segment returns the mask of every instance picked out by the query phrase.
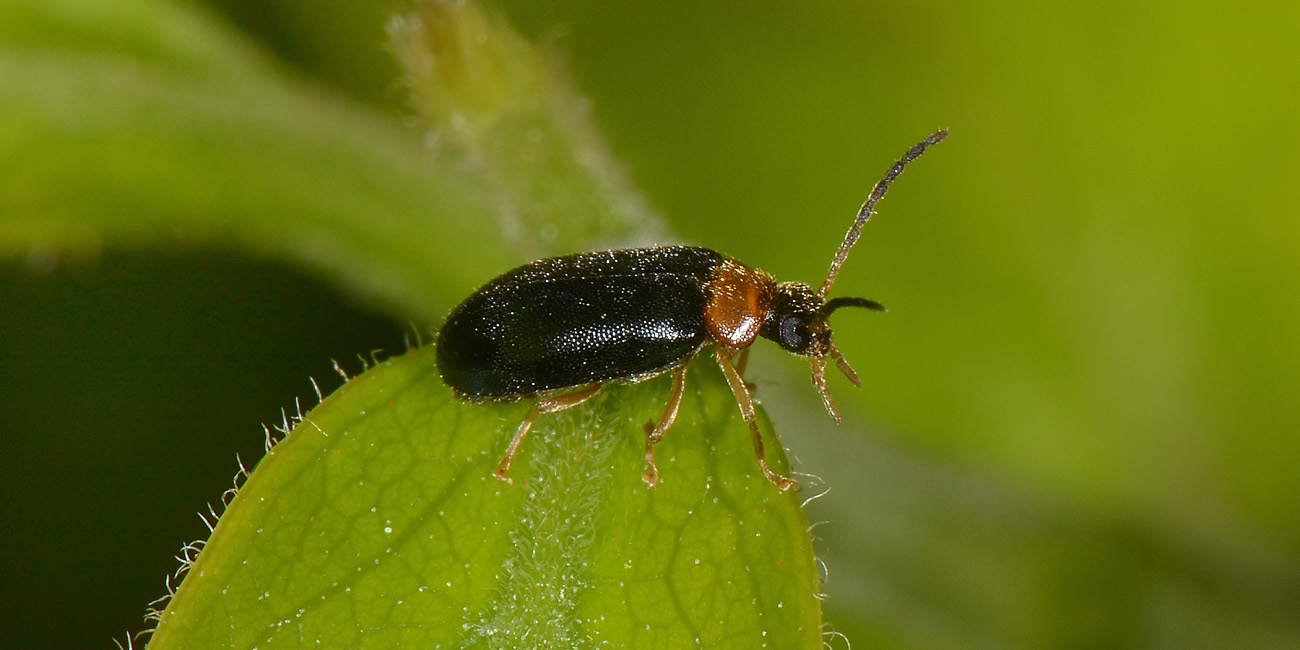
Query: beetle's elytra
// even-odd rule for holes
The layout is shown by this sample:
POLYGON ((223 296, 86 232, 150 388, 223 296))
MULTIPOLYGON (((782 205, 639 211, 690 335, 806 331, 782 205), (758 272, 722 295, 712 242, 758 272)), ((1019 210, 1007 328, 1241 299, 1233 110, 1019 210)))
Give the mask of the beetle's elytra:
POLYGON ((442 377, 458 398, 474 403, 539 398, 517 429, 494 474, 503 481, 523 439, 538 416, 576 406, 596 394, 605 382, 635 383, 672 371, 673 384, 669 399, 653 426, 647 425, 644 481, 652 487, 659 479, 652 451, 674 420, 682 396, 687 364, 711 344, 751 434, 758 465, 766 478, 783 491, 797 483, 768 469, 748 389, 735 362, 759 336, 774 341, 787 351, 810 359, 812 381, 832 419, 840 420, 823 374, 829 356, 852 383, 860 385, 857 375, 832 343, 829 315, 842 306, 884 310, 878 303, 862 298, 826 298, 844 261, 889 185, 909 163, 949 134, 941 129, 909 149, 874 186, 833 259, 828 274, 817 291, 800 282, 776 282, 771 275, 704 247, 674 246, 592 252, 541 260, 520 266, 488 282, 453 310, 437 336, 436 361, 442 377))

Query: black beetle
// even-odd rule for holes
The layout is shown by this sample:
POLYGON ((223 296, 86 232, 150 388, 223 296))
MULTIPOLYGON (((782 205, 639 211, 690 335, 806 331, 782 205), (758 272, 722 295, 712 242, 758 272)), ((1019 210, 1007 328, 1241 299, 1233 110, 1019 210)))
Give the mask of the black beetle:
POLYGON ((535 261, 505 273, 477 290, 453 310, 437 336, 436 361, 443 380, 459 399, 472 402, 498 402, 540 398, 521 423, 493 475, 503 481, 525 435, 540 415, 576 406, 596 394, 605 381, 635 383, 672 371, 673 383, 669 400, 653 427, 647 423, 644 481, 653 487, 659 480, 652 451, 674 420, 682 397, 687 364, 707 345, 716 344, 716 356, 750 431, 757 460, 765 478, 784 491, 797 483, 768 469, 748 389, 735 362, 759 336, 773 340, 787 351, 810 358, 812 381, 832 419, 840 420, 823 374, 829 356, 852 383, 860 385, 858 376, 832 343, 828 317, 841 306, 884 310, 880 304, 863 298, 826 298, 849 251, 891 183, 909 163, 949 134, 941 129, 909 149, 874 186, 833 259, 828 274, 818 290, 799 282, 777 282, 768 274, 704 247, 674 246, 592 252, 535 261))

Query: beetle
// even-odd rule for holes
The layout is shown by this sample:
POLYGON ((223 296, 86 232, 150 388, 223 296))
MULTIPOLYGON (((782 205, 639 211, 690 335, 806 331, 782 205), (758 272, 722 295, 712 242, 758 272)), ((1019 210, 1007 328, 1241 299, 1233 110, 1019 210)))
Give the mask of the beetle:
POLYGON ((750 432, 757 462, 766 479, 783 491, 798 485, 793 479, 777 474, 768 467, 750 393, 741 375, 748 347, 761 336, 810 361, 812 382, 831 418, 841 420, 826 384, 825 371, 828 357, 855 386, 861 386, 857 374, 833 344, 828 318, 839 308, 854 307, 884 311, 879 302, 853 297, 827 298, 842 265, 880 199, 908 163, 949 135, 943 128, 910 148, 875 184, 831 262, 827 276, 816 291, 802 282, 778 282, 769 274, 710 249, 691 246, 664 246, 583 253, 530 262, 489 281, 454 308, 436 337, 436 364, 443 380, 460 400, 477 403, 538 399, 521 422, 493 474, 503 481, 528 431, 541 415, 571 408, 587 401, 607 382, 635 383, 672 372, 672 391, 656 422, 646 425, 644 481, 652 488, 659 480, 652 450, 674 421, 681 401, 688 364, 710 344, 750 432))

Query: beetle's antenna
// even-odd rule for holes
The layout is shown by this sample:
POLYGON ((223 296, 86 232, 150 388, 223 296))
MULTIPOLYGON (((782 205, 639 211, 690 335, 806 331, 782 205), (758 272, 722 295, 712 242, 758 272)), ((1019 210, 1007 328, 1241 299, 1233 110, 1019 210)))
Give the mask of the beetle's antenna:
POLYGON ((831 313, 836 310, 843 307, 857 307, 869 309, 882 312, 886 311, 885 307, 878 302, 863 298, 851 297, 838 297, 826 301, 818 310, 818 316, 823 320, 828 319, 831 313))
POLYGON ((912 147, 903 155, 873 187, 868 198, 861 207, 852 226, 848 231, 830 266, 828 273, 817 294, 819 298, 824 300, 829 293, 841 266, 845 260, 849 251, 859 238, 863 225, 872 217, 874 205, 885 195, 890 183, 901 174, 906 164, 919 157, 929 146, 939 143, 949 135, 948 129, 940 129, 912 147))

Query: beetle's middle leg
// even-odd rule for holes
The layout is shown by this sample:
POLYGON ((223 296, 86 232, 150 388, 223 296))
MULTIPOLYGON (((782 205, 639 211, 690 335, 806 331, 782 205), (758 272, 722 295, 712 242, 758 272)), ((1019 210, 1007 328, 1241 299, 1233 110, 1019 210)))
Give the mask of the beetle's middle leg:
POLYGON ((740 350, 735 356, 736 360, 735 361, 734 366, 738 374, 743 378, 746 372, 750 349, 748 346, 740 350))
POLYGON ((675 420, 684 390, 684 385, 687 365, 684 365, 674 372, 672 389, 667 403, 653 428, 648 423, 645 451, 645 471, 642 477, 649 487, 654 487, 658 481, 658 474, 653 455, 653 446, 661 441, 666 431, 675 420))
MULTIPOLYGON (((745 375, 751 347, 746 347, 741 349, 735 356, 734 366, 738 374, 743 379, 745 375)), ((752 394, 756 389, 755 384, 749 381, 745 381, 745 385, 748 391, 752 394)))
POLYGON ((579 405, 594 396, 602 387, 602 383, 592 383, 572 392, 541 399, 529 411, 519 426, 503 457, 492 474, 499 480, 507 480, 509 468, 524 438, 538 417, 544 414, 556 412, 579 405))
POLYGON ((749 426, 755 453, 758 463, 765 477, 779 489, 784 491, 797 486, 797 482, 788 477, 777 474, 770 469, 765 460, 765 454, 760 431, 757 425, 752 399, 743 379, 732 364, 732 358, 736 353, 721 346, 717 347, 717 360, 727 379, 743 418, 749 426))

